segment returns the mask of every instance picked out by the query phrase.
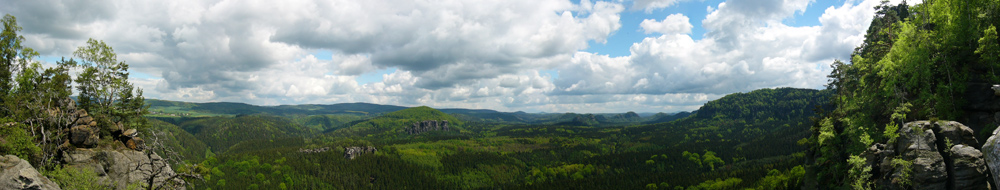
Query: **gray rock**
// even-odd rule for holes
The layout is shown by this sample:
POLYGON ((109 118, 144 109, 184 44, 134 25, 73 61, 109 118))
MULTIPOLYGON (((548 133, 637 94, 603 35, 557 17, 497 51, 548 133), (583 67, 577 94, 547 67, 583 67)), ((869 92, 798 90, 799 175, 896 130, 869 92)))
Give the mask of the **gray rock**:
POLYGON ((365 154, 374 153, 378 150, 375 147, 371 146, 364 146, 362 147, 344 147, 344 157, 351 160, 355 159, 358 155, 365 154))
POLYGON ((912 184, 915 189, 925 189, 929 190, 944 189, 946 188, 947 176, 947 172, 943 158, 938 152, 924 151, 916 151, 911 152, 911 156, 914 156, 912 164, 912 184))
POLYGON ((427 121, 422 121, 414 123, 409 127, 404 129, 403 133, 409 134, 410 135, 414 135, 430 131, 446 131, 450 130, 448 126, 448 121, 444 120, 440 121, 432 120, 425 120, 427 121))
POLYGON ((70 143, 78 147, 91 148, 96 146, 99 140, 98 132, 97 128, 90 125, 78 125, 70 128, 70 143))
POLYGON ((924 151, 937 152, 936 144, 935 143, 936 137, 931 129, 932 127, 930 122, 926 121, 916 121, 907 123, 898 131, 899 135, 897 139, 896 150, 900 150, 903 155, 907 155, 909 153, 916 153, 917 150, 924 151))
POLYGON ((973 147, 978 147, 979 143, 975 137, 975 135, 972 129, 960 123, 953 121, 940 121, 934 126, 939 128, 938 133, 941 138, 948 139, 952 145, 957 145, 962 144, 973 147))
POLYGON ((950 151, 953 162, 951 166, 953 171, 952 176, 954 179, 954 185, 957 190, 966 190, 987 189, 987 180, 986 176, 987 168, 981 152, 973 147, 960 144, 951 147, 950 151))
MULTIPOLYGON (((1000 182, 1000 145, 1000 141, 1000 137, 997 135, 1000 134, 1000 126, 994 130, 991 136, 987 139, 982 148, 982 152, 984 155, 986 163, 991 170, 994 182, 1000 182)), ((995 185, 994 189, 1000 189, 1000 184, 993 184, 995 185)))
POLYGON ((866 158, 875 160, 869 160, 868 165, 873 167, 874 177, 877 178, 876 184, 885 189, 904 189, 899 182, 903 180, 907 180, 913 189, 948 189, 952 188, 961 190, 972 189, 986 189, 987 185, 986 174, 986 162, 982 159, 984 154, 974 147, 978 143, 971 129, 957 122, 943 121, 932 123, 928 121, 916 121, 905 124, 898 130, 899 136, 894 144, 885 145, 875 144, 862 154, 866 158), (900 166, 891 163, 893 159, 901 159, 911 163, 910 168, 896 168, 900 166), (908 169, 912 172, 907 175, 902 174, 908 169), (950 141, 952 147, 946 147, 950 141), (909 179, 901 179, 908 175, 909 179))
MULTIPOLYGON (((153 154, 151 159, 142 152, 138 151, 125 149, 121 150, 107 150, 75 149, 63 153, 64 155, 63 161, 68 166, 78 168, 88 168, 98 174, 99 183, 112 185, 118 189, 123 189, 132 183, 143 183, 153 174, 149 171, 156 169, 163 171, 155 177, 154 181, 155 186, 158 186, 166 181, 169 176, 176 174, 160 156, 153 154)), ((175 179, 168 184, 183 184, 183 180, 175 179)), ((167 188, 170 189, 184 189, 183 185, 167 188)))
POLYGON ((3 157, 0 157, 0 189, 9 189, 13 190, 17 189, 46 190, 57 190, 61 189, 57 184, 43 176, 26 161, 12 155, 7 155, 3 157))

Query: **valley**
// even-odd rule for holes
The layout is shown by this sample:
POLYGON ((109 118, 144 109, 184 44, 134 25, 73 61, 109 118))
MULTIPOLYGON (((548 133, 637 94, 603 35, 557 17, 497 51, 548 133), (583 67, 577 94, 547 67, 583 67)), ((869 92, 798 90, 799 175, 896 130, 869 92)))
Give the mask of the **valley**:
POLYGON ((358 189, 570 189, 593 188, 605 189, 680 188, 688 189, 751 188, 782 189, 793 188, 803 183, 806 144, 802 144, 808 136, 815 110, 829 108, 830 91, 781 88, 733 94, 714 101, 691 113, 657 114, 642 118, 634 113, 606 114, 538 114, 518 112, 498 112, 490 110, 436 109, 428 107, 404 107, 368 104, 348 104, 293 106, 262 106, 240 105, 240 113, 218 106, 226 103, 189 103, 149 100, 152 113, 171 113, 175 115, 148 114, 152 130, 162 130, 172 135, 168 143, 189 163, 195 163, 209 171, 204 181, 196 181, 193 186, 198 189, 358 189), (377 151, 357 155, 354 159, 345 158, 345 147, 374 147, 377 151), (414 133, 407 130, 429 123, 435 124, 430 130, 414 133))

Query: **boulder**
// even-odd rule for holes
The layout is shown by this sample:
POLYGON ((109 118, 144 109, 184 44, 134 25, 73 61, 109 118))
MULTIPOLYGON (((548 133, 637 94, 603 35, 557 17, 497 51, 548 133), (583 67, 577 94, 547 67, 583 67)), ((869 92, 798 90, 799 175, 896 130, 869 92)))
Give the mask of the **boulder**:
POLYGON ((953 145, 957 145, 961 144, 973 147, 978 147, 979 143, 975 137, 974 131, 970 128, 960 123, 953 121, 939 121, 936 126, 938 133, 942 138, 946 139, 953 145))
POLYGON ((99 136, 98 130, 96 127, 88 125, 79 125, 73 126, 70 130, 70 143, 79 147, 91 148, 96 146, 99 140, 99 136))
POLYGON ((16 190, 21 189, 44 190, 57 190, 61 189, 58 185, 42 175, 26 161, 12 155, 7 155, 0 158, 0 189, 5 189, 16 190))
POLYGON ((138 134, 136 129, 132 128, 134 129, 129 129, 124 132, 123 133, 122 135, 130 137, 134 137, 138 134))

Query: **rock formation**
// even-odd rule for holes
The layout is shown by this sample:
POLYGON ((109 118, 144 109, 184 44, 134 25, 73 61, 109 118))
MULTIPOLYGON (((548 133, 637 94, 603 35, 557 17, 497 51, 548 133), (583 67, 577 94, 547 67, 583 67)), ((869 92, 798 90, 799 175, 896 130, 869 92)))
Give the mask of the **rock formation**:
POLYGON ((123 130, 125 131, 117 130, 111 133, 116 139, 124 144, 128 148, 134 150, 140 151, 146 148, 145 145, 145 141, 141 138, 137 137, 139 133, 136 129, 123 130))
POLYGON ((418 134, 430 131, 448 131, 449 129, 447 120, 438 121, 434 120, 428 120, 415 123, 412 126, 405 129, 404 132, 410 135, 418 134))
POLYGON ((87 148, 91 148, 96 146, 99 140, 99 132, 100 128, 97 126, 97 122, 91 117, 89 115, 85 110, 80 109, 73 112, 70 117, 72 118, 76 118, 75 121, 69 131, 69 139, 68 143, 77 147, 87 148))
POLYGON ((344 150, 344 157, 348 159, 352 160, 357 156, 363 154, 375 153, 377 150, 375 147, 371 146, 365 146, 361 147, 345 147, 344 150))
MULTIPOLYGON (((124 149, 120 150, 92 149, 76 149, 63 152, 63 163, 68 167, 89 169, 96 173, 99 177, 100 183, 112 185, 117 189, 125 189, 129 183, 145 183, 150 176, 156 173, 155 186, 166 182, 168 177, 176 174, 170 167, 166 165, 165 160, 153 153, 152 160, 142 152, 133 150, 124 149), (153 168, 149 163, 156 166, 167 166, 162 168, 153 168)), ((183 180, 174 178, 171 183, 174 184, 184 184, 183 180)), ((184 189, 184 186, 168 187, 168 189, 184 189)))
POLYGON ((971 129, 960 123, 952 121, 941 121, 932 123, 928 121, 916 121, 904 124, 898 131, 899 137, 891 144, 876 143, 861 155, 867 159, 868 166, 872 167, 872 173, 878 186, 888 189, 901 189, 904 185, 919 189, 987 189, 987 169, 981 152, 975 148, 978 144, 971 129))
POLYGON ((7 155, 0 158, 0 189, 18 190, 21 189, 44 190, 57 190, 61 189, 58 185, 47 178, 43 176, 26 161, 12 155, 7 155))
POLYGON ((1000 134, 1000 126, 997 129, 993 131, 991 136, 987 139, 982 148, 983 153, 987 164, 991 170, 994 183, 994 189, 1000 189, 1000 184, 996 184, 1000 181, 1000 145, 1000 137, 997 135, 1000 134))
MULTIPOLYGON (((323 148, 305 149, 300 148, 298 151, 298 152, 303 153, 319 153, 326 152, 332 149, 329 147, 321 147, 323 148)), ((345 151, 346 153, 346 148, 345 151)))

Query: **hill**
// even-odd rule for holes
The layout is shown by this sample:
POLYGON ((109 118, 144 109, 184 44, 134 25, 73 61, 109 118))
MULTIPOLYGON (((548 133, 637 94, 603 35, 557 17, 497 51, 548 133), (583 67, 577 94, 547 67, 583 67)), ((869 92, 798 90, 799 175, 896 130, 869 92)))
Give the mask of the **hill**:
POLYGON ((243 115, 234 117, 210 117, 184 122, 180 127, 190 133, 210 147, 212 151, 220 153, 225 151, 235 144, 246 141, 276 139, 282 138, 308 136, 316 132, 296 124, 287 118, 283 117, 267 115, 243 115))
POLYGON ((462 131, 464 122, 453 116, 432 108, 424 106, 409 108, 389 113, 369 119, 358 121, 350 126, 327 132, 327 134, 334 136, 343 136, 378 137, 383 139, 381 140, 410 136, 412 136, 405 131, 416 124, 426 121, 433 121, 437 122, 446 121, 451 129, 448 131, 458 132, 462 131))
POLYGON ((265 114, 276 115, 280 116, 287 115, 313 115, 336 114, 345 114, 362 115, 377 114, 401 110, 407 108, 400 106, 384 105, 365 103, 343 103, 328 105, 318 105, 314 104, 300 105, 260 106, 242 103, 222 102, 198 103, 193 103, 151 99, 147 99, 146 102, 150 107, 151 115, 159 117, 188 117, 209 116, 232 115, 265 114))

